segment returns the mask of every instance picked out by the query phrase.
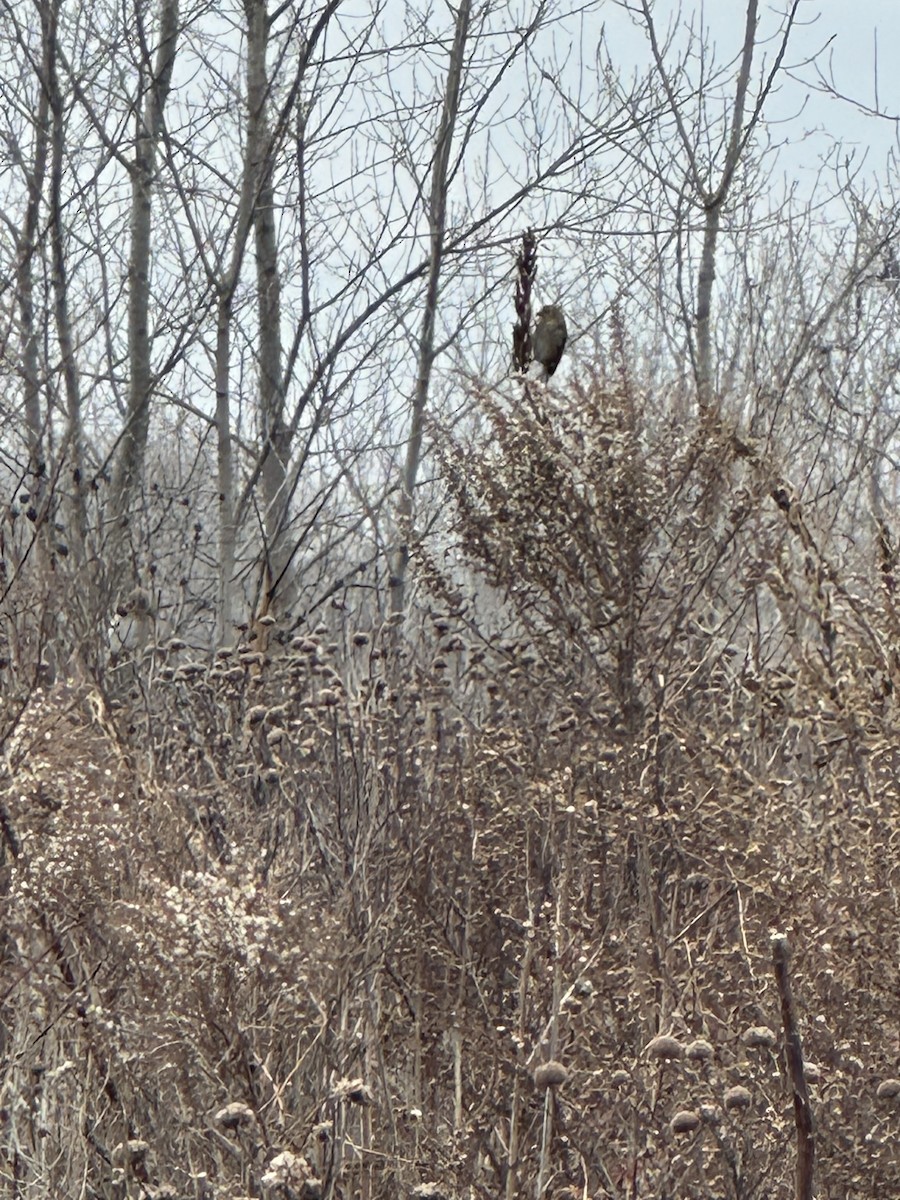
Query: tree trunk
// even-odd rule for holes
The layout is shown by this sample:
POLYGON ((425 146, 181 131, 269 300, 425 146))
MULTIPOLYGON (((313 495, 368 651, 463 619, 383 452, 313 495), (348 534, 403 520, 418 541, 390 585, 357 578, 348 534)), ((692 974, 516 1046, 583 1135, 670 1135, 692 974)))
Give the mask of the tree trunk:
POLYGON ((88 535, 88 521, 84 490, 85 461, 81 395, 76 358, 75 342, 69 308, 68 276, 65 252, 62 184, 65 150, 65 123, 57 70, 57 36, 59 0, 52 0, 42 11, 45 44, 46 86, 52 115, 50 191, 50 226, 53 272, 54 313, 65 395, 66 423, 65 453, 69 466, 66 476, 68 503, 67 538, 79 564, 85 563, 85 545, 88 535))
POLYGON ((687 160, 687 172, 694 201, 704 212, 703 242, 699 266, 696 299, 696 361, 694 365, 700 418, 704 421, 717 414, 713 398, 714 371, 711 316, 716 253, 722 212, 728 199, 733 179, 748 140, 760 117, 763 99, 771 87, 781 62, 797 6, 796 1, 791 10, 780 50, 749 121, 745 119, 750 76, 755 48, 759 0, 747 0, 743 45, 723 164, 718 184, 714 187, 701 166, 664 61, 649 0, 640 0, 655 63, 674 118, 678 137, 687 160))
POLYGON ((787 938, 782 935, 774 935, 772 941, 774 970, 780 998, 785 1042, 785 1053, 789 1077, 792 1087, 797 1139, 797 1159, 795 1183, 795 1200, 813 1200, 813 1184, 815 1151, 812 1113, 804 1067, 801 1040, 797 1027, 788 968, 790 954, 787 938))
POLYGON ((713 389, 714 373, 711 322, 712 292, 715 279, 715 259, 722 205, 721 201, 715 201, 706 208, 703 241, 698 275, 696 313, 696 345, 697 349, 696 378, 699 412, 702 418, 709 416, 713 409, 713 389))
POLYGON ((393 612, 401 612, 405 606, 414 506, 414 491, 421 463, 425 411, 435 355, 434 346, 436 315, 445 242, 448 176, 454 129, 457 121, 465 52, 470 24, 471 0, 461 0, 457 13, 454 41, 451 52, 441 119, 436 141, 429 208, 430 255, 418 352, 418 367, 405 465, 402 477, 398 517, 399 546, 394 557, 391 582, 391 606, 393 612))
POLYGON ((253 215, 257 280, 259 413, 260 422, 265 549, 263 594, 258 605, 264 612, 272 602, 287 563, 282 547, 287 501, 287 470, 291 436, 284 419, 285 392, 282 366, 281 293, 277 254, 274 189, 272 175, 272 147, 267 118, 268 82, 266 63, 269 23, 265 0, 246 0, 247 36, 248 165, 253 183, 254 204, 253 215))
POLYGON ((177 47, 178 25, 178 0, 160 0, 159 18, 160 35, 155 64, 147 89, 143 112, 139 119, 134 162, 131 168, 132 189, 130 258, 129 263, 128 356, 130 373, 126 421, 118 449, 113 478, 112 499, 114 521, 112 564, 114 587, 123 587, 129 539, 129 515, 137 500, 141 489, 149 425, 152 383, 149 320, 149 288, 152 215, 152 196, 158 144, 162 134, 164 109, 168 98, 177 47))
POLYGON ((224 644, 234 618, 234 574, 236 551, 236 527, 234 507, 234 471, 230 419, 230 367, 232 300, 233 290, 220 294, 217 315, 215 372, 216 404, 218 501, 219 505, 219 587, 217 619, 218 644, 224 644))
POLYGON ((17 247, 16 279, 20 326, 20 335, 26 435, 29 453, 28 472, 29 491, 39 494, 45 469, 44 422, 40 397, 39 335, 35 325, 34 298, 34 262, 38 253, 40 214, 49 150, 49 94, 45 83, 48 72, 49 41, 45 28, 42 66, 40 74, 41 89, 38 110, 34 119, 34 149, 30 167, 23 162, 28 196, 23 224, 17 247))

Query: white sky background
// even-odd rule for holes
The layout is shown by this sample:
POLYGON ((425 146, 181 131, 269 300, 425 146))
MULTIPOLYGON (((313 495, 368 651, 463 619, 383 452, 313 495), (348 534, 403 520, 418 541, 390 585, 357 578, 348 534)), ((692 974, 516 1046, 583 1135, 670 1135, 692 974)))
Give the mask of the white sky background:
MULTIPOLYGON (((836 142, 865 160, 865 173, 883 177, 888 157, 898 146, 898 121, 874 117, 863 110, 877 108, 900 119, 900 71, 897 67, 897 52, 900 45, 900 0, 801 0, 777 89, 768 99, 765 111, 774 140, 789 142, 778 161, 788 177, 811 186, 823 161, 836 142), (855 104, 825 94, 820 72, 845 96, 855 104)), ((679 12, 683 23, 703 23, 708 30, 719 66, 735 61, 741 50, 746 10, 746 0, 681 0, 657 0, 653 7, 661 38, 679 12)), ((627 61, 630 55, 634 65, 649 63, 650 53, 646 35, 619 5, 609 2, 601 11, 610 46, 627 61)), ((763 0, 760 6, 760 39, 754 59, 754 78, 758 80, 762 62, 771 63, 777 50, 776 33, 791 0, 763 0)))

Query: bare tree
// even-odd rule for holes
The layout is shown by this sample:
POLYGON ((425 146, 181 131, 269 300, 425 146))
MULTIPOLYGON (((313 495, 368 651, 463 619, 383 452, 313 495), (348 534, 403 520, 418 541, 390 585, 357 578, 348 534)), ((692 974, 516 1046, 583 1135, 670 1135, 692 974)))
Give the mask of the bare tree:
MULTIPOLYGON (((667 63, 649 0, 641 0, 640 6, 656 68, 674 123, 684 184, 677 188, 679 205, 687 195, 694 209, 702 214, 702 245, 698 262, 693 330, 689 323, 688 333, 695 374, 699 409, 702 419, 714 416, 715 370, 713 343, 712 301, 722 216, 730 200, 735 175, 760 123, 766 100, 781 69, 799 5, 795 0, 783 19, 776 56, 747 112, 759 17, 759 0, 747 0, 743 40, 731 109, 720 142, 719 162, 702 154, 695 123, 686 113, 687 103, 678 93, 678 86, 667 63)), ((705 76, 713 74, 713 63, 706 61, 710 49, 705 44, 700 51, 700 72, 705 76)), ((701 91, 699 99, 701 110, 705 101, 701 91)))
POLYGON ((131 190, 131 238, 128 277, 128 351, 129 373, 127 415, 117 454, 111 499, 114 532, 112 547, 114 578, 121 583, 125 577, 131 512, 141 495, 153 390, 150 320, 151 282, 150 278, 152 211, 158 147, 163 134, 164 116, 174 69, 179 30, 178 0, 160 0, 158 42, 153 61, 138 9, 138 33, 142 45, 143 71, 138 93, 134 160, 130 165, 131 190))
POLYGON ((444 96, 432 160, 430 195, 427 214, 430 247, 418 349, 417 370, 398 513, 399 545, 392 568, 391 603, 394 613, 404 610, 414 490, 421 462, 425 412, 435 354, 435 329, 445 245, 450 168, 471 19, 470 0, 461 0, 457 9, 453 43, 450 49, 444 96))
MULTIPOLYGON (((17 241, 16 256, 16 287, 19 313, 20 351, 26 431, 29 453, 27 477, 39 503, 44 488, 46 468, 45 419, 41 403, 41 372, 38 349, 40 336, 39 321, 35 299, 35 279, 41 259, 40 231, 43 199, 50 145, 50 96, 46 83, 50 68, 51 39, 48 32, 40 44, 41 62, 35 73, 38 81, 38 102, 33 125, 32 155, 29 162, 19 153, 19 165, 25 179, 27 202, 17 241)), ((27 52, 25 36, 19 33, 18 43, 27 52)))

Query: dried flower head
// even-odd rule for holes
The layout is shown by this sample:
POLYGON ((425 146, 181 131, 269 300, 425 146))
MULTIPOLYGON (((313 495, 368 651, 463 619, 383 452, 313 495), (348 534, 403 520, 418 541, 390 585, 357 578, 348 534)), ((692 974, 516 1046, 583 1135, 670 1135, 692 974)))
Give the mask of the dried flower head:
POLYGON ((713 1058, 714 1052, 712 1044, 704 1038, 699 1038, 689 1043, 685 1048, 685 1057, 690 1060, 704 1062, 709 1061, 713 1058))
POLYGON ((775 1046, 777 1040, 776 1035, 773 1030, 766 1026, 756 1026, 747 1029, 742 1036, 743 1043, 749 1048, 771 1048, 775 1046))
POLYGON ((447 1192, 436 1182, 432 1181, 427 1181, 419 1184, 411 1189, 410 1193, 410 1200, 448 1200, 447 1192))
POLYGON ((217 1124, 228 1130, 235 1130, 253 1121, 254 1117, 253 1110, 247 1105, 241 1102, 231 1102, 215 1113, 214 1119, 217 1124))
POLYGON ((544 1089, 561 1085, 566 1081, 568 1074, 566 1067, 560 1062, 555 1060, 551 1060, 538 1066, 534 1073, 534 1083, 537 1088, 544 1089))
POLYGON ((135 1166, 144 1161, 149 1149, 148 1142, 137 1139, 133 1139, 123 1143, 118 1143, 113 1149, 111 1157, 114 1165, 121 1166, 135 1166))
POLYGON ((329 1097, 332 1101, 343 1102, 348 1102, 364 1106, 372 1105, 374 1101, 371 1091, 359 1077, 354 1079, 341 1079, 336 1082, 329 1097))
POLYGON ((695 1112, 691 1110, 681 1110, 674 1115, 670 1124, 671 1131, 676 1134, 687 1133, 692 1132, 698 1128, 700 1124, 700 1116, 695 1112))
POLYGON ((646 1053, 652 1059, 668 1061, 681 1059, 684 1054, 684 1049, 681 1043, 671 1035, 659 1035, 651 1040, 646 1047, 646 1053))
POLYGON ((745 1087, 741 1085, 736 1085, 726 1090, 723 1100, 726 1109, 745 1109, 750 1107, 752 1099, 750 1091, 745 1087))
POLYGON ((298 1187, 312 1181, 309 1164, 305 1158, 289 1150, 285 1150, 276 1155, 270 1162, 266 1171, 263 1175, 261 1181, 264 1187, 271 1188, 298 1187))

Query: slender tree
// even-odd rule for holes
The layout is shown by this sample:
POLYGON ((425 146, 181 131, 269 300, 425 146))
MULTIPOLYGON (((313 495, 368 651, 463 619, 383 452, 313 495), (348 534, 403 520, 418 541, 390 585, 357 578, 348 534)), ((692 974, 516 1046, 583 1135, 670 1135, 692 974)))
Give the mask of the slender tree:
POLYGON ((712 297, 716 273, 716 257, 723 213, 728 203, 735 175, 762 116, 765 102, 779 73, 795 21, 800 0, 794 0, 783 22, 778 51, 748 115, 748 98, 754 55, 757 46, 758 0, 747 0, 743 42, 732 104, 717 177, 713 178, 713 165, 704 162, 684 109, 684 102, 678 95, 665 60, 649 0, 641 0, 641 8, 655 64, 675 126, 688 190, 694 205, 703 215, 703 236, 698 268, 695 304, 695 340, 691 337, 700 418, 714 417, 715 364, 713 349, 712 297))
POLYGON ((453 42, 450 51, 444 94, 431 169, 431 183, 427 214, 429 233, 429 255, 418 344, 417 368, 398 510, 399 545, 394 557, 391 582, 391 606, 393 612, 402 612, 406 601, 410 544, 413 534, 414 493, 421 464, 425 416, 435 356, 435 330, 445 251, 448 193, 451 159, 471 21, 471 5, 469 0, 461 0, 457 9, 453 42))
POLYGON ((158 15, 158 44, 153 62, 147 52, 136 115, 135 153, 130 166, 131 192, 130 253, 128 271, 128 359, 129 373, 126 423, 121 436, 115 464, 111 502, 114 530, 112 547, 114 578, 121 587, 126 579, 130 521, 142 491, 153 390, 150 318, 151 280, 150 276, 153 199, 158 148, 163 132, 165 110, 170 90, 178 43, 179 27, 178 0, 160 0, 158 15))

